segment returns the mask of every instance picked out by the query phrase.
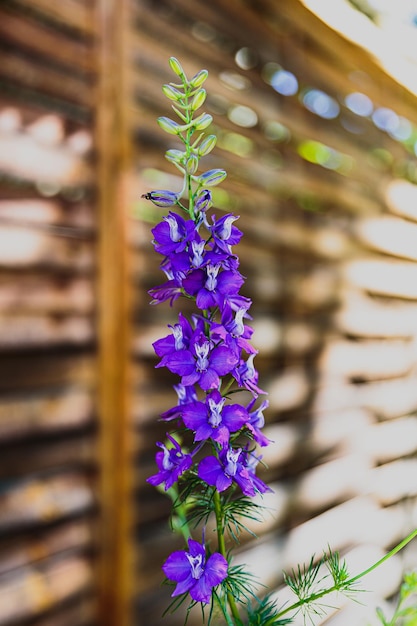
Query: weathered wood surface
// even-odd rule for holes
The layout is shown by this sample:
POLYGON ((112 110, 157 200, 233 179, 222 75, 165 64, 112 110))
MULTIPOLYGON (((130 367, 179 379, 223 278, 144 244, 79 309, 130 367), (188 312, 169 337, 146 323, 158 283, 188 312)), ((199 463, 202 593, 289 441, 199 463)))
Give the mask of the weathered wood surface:
MULTIPOLYGON (((0 136, 0 427, 1 478, 8 483, 0 498, 0 596, 8 600, 0 609, 1 625, 37 617, 36 626, 65 626, 107 620, 111 626, 160 623, 160 608, 169 604, 169 589, 161 586, 160 562, 182 542, 168 530, 169 500, 146 485, 146 477, 154 471, 155 442, 165 437, 165 426, 157 417, 177 400, 171 386, 175 377, 156 369, 151 342, 167 333, 177 309, 150 307, 146 290, 164 280, 152 248, 150 230, 163 214, 139 198, 152 188, 179 188, 181 181, 162 154, 172 143, 156 125, 156 116, 169 114, 160 84, 172 80, 167 61, 172 54, 181 59, 189 75, 205 66, 209 71, 207 109, 213 116, 219 143, 204 165, 226 168, 229 178, 214 192, 216 213, 235 211, 245 235, 238 249, 247 296, 253 299, 254 342, 262 386, 270 393, 265 432, 273 442, 264 452, 262 475, 274 488, 267 505, 275 511, 255 528, 260 540, 244 535, 237 558, 281 593, 282 568, 292 568, 330 545, 355 559, 355 546, 365 557, 370 543, 385 551, 407 531, 416 502, 415 471, 417 394, 415 385, 417 324, 416 223, 417 173, 413 146, 376 127, 370 115, 361 117, 349 110, 344 98, 357 90, 369 97, 374 108, 391 108, 403 124, 417 125, 416 97, 394 82, 365 51, 335 33, 297 1, 244 3, 240 0, 166 0, 157 3, 90 0, 6 0, 0 8, 1 57, 0 136), (311 88, 321 90, 336 102, 340 112, 330 120, 306 109, 301 98, 311 88), (283 67, 298 80, 298 93, 286 97, 272 88, 268 76, 283 67), (256 118, 254 124, 239 126, 230 114, 241 105, 256 118), (139 613, 133 618, 126 609, 132 596, 139 613), (92 547, 103 557, 98 577, 92 547), (246 48, 250 62, 247 66, 237 61, 246 48)), ((399 585, 400 560, 395 561, 392 576, 374 583, 379 601, 399 585)), ((177 626, 185 620, 168 616, 165 626, 177 626)), ((201 617, 192 615, 189 624, 200 624, 201 617)))

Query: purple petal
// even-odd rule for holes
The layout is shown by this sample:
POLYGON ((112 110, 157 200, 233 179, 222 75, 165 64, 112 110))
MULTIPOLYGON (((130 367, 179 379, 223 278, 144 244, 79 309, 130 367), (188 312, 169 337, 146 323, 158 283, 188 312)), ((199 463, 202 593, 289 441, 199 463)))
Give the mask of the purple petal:
POLYGON ((207 424, 207 409, 205 405, 201 402, 196 402, 188 405, 183 409, 182 414, 182 418, 185 425, 188 428, 195 431, 200 427, 207 424))
POLYGON ((221 346, 216 348, 211 352, 210 359, 211 366, 215 369, 219 376, 223 376, 227 374, 234 368, 238 361, 236 354, 232 352, 228 347, 221 346))
POLYGON ((169 355, 166 355, 156 367, 160 367, 165 366, 172 372, 179 375, 184 376, 188 375, 195 371, 195 361, 190 351, 188 350, 178 350, 169 355))
POLYGON ((216 486, 219 491, 223 491, 231 485, 232 479, 225 475, 219 461, 216 457, 210 456, 202 459, 198 468, 198 473, 199 477, 210 485, 216 486))
POLYGON ((187 293, 191 295, 195 295, 204 285, 205 277, 205 271, 198 269, 191 272, 183 281, 183 286, 187 293))
POLYGON ((213 368, 209 368, 207 371, 202 373, 200 379, 199 383, 201 388, 206 391, 213 389, 218 388, 220 381, 219 377, 217 373, 213 368))
POLYGON ((230 406, 225 406, 222 412, 222 422, 226 425, 230 432, 235 432, 241 429, 248 420, 249 418, 248 412, 242 406, 238 405, 228 405, 230 406))
POLYGON ((162 569, 167 578, 176 582, 185 581, 190 575, 190 564, 187 558, 185 551, 175 551, 168 557, 162 567, 162 569))
POLYGON ((207 560, 205 569, 204 576, 207 579, 210 586, 213 587, 217 585, 223 581, 226 577, 228 572, 228 563, 226 559, 219 553, 214 553, 207 560))

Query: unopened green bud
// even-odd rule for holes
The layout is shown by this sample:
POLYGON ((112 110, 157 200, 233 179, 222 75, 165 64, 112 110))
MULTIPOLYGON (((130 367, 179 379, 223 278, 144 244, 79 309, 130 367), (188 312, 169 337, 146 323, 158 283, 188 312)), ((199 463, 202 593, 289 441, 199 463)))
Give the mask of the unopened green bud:
POLYGON ((194 120, 193 125, 196 131, 197 130, 203 130, 209 126, 212 122, 213 119, 211 115, 204 113, 194 120))
POLYGON ((199 176, 197 180, 200 186, 214 186, 220 183, 225 179, 227 175, 226 171, 219 169, 212 169, 205 172, 199 176))
POLYGON ((167 84, 163 85, 162 90, 165 96, 169 99, 176 102, 180 101, 184 96, 184 95, 181 91, 170 85, 167 84))
POLYGON ((169 64, 173 72, 180 77, 184 77, 185 75, 182 67, 179 61, 174 57, 170 57, 169 62, 169 64))
POLYGON ((171 162, 180 164, 183 163, 183 158, 184 160, 185 153, 179 150, 174 149, 170 149, 166 151, 165 156, 167 160, 171 162))
POLYGON ((192 111, 194 111, 201 107, 204 102, 206 98, 207 93, 206 93, 205 89, 201 89, 196 92, 196 93, 191 103, 191 107, 192 111))
POLYGON ((199 161, 198 157, 194 154, 191 154, 187 160, 186 165, 186 169, 187 173, 192 174, 193 174, 197 171, 198 167, 199 161))
POLYGON ((195 88, 199 87, 204 83, 208 76, 208 71, 204 69, 202 69, 192 78, 190 82, 190 87, 195 88))
POLYGON ((165 117, 160 117, 157 121, 160 127, 166 132, 170 134, 176 135, 180 133, 181 131, 181 126, 177 123, 169 118, 165 117))
POLYGON ((217 141, 217 137, 214 135, 208 135, 208 136, 204 138, 200 145, 198 149, 198 155, 201 157, 207 155, 215 146, 217 141))

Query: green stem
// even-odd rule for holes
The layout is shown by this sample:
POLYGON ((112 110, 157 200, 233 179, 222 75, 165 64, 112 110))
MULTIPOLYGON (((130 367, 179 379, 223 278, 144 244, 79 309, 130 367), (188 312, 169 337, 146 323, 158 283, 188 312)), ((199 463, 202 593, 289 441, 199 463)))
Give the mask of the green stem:
POLYGON ((335 584, 328 588, 310 595, 299 600, 285 609, 279 612, 273 617, 268 620, 263 626, 272 626, 277 619, 290 612, 297 611, 301 606, 317 601, 326 595, 335 591, 340 591, 342 592, 349 589, 352 585, 384 563, 387 560, 404 548, 409 542, 417 536, 417 529, 416 529, 411 533, 390 551, 375 563, 365 570, 347 580, 342 583, 335 584))
MULTIPOLYGON (((223 509, 219 493, 216 489, 214 492, 213 499, 215 508, 216 526, 219 552, 226 558, 227 558, 224 530, 223 517, 223 509)), ((232 593, 228 591, 227 597, 230 610, 237 626, 243 626, 243 623, 240 618, 235 599, 232 593)))
POLYGON ((413 539, 417 536, 417 528, 412 532, 389 552, 383 557, 367 569, 362 572, 349 580, 350 583, 352 583, 366 575, 381 565, 387 560, 393 556, 401 550, 413 539))

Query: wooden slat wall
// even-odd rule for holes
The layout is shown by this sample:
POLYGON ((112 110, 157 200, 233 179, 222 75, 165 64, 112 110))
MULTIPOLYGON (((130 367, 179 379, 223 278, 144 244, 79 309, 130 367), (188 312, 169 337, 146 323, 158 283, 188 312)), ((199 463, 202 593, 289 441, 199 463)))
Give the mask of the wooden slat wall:
MULTIPOLYGON (((239 226, 246 234, 239 246, 242 270, 247 279, 244 293, 252 298, 258 366, 264 388, 269 391, 268 431, 275 442, 264 454, 269 467, 263 474, 276 491, 265 503, 277 511, 258 530, 258 541, 245 540, 238 555, 265 584, 281 590, 283 571, 331 546, 345 554, 355 568, 368 564, 416 525, 415 453, 417 449, 416 341, 416 223, 417 171, 413 143, 416 138, 416 97, 390 79, 367 53, 340 37, 298 2, 265 0, 258 2, 229 1, 139 0, 132 2, 131 87, 130 115, 131 131, 136 143, 135 162, 137 196, 153 188, 179 187, 180 182, 162 154, 174 141, 157 128, 156 116, 169 114, 169 104, 162 94, 160 84, 172 80, 167 61, 172 54, 180 59, 189 75, 204 67, 209 70, 207 109, 213 116, 219 143, 205 165, 225 168, 229 174, 217 197, 218 210, 231 210, 240 215, 239 226), (407 145, 375 126, 370 116, 362 117, 349 110, 344 100, 351 92, 361 92, 371 99, 374 108, 387 107, 408 120, 413 134, 407 145), (332 119, 324 119, 305 108, 299 95, 312 88, 322 90, 337 102, 341 112, 332 119), (296 94, 287 97, 275 92, 265 77, 273 64, 295 74, 299 86, 296 94), (258 122, 248 128, 234 123, 231 111, 238 106, 248 107, 258 122), (318 157, 315 149, 339 159, 339 167, 318 157)), ((167 526, 169 501, 146 486, 144 478, 153 471, 153 444, 165 434, 157 415, 176 401, 166 390, 173 380, 159 369, 155 375, 151 342, 163 334, 174 313, 169 307, 152 308, 147 305, 146 290, 161 280, 156 256, 150 247, 150 229, 162 214, 138 199, 135 210, 141 219, 132 226, 136 296, 136 399, 134 411, 138 440, 137 519, 139 554, 137 589, 137 613, 140 623, 180 625, 183 617, 161 618, 161 607, 168 604, 168 591, 161 587, 160 563, 179 543, 167 526)), ((390 596, 399 584, 402 566, 413 563, 411 549, 368 583, 376 591, 369 604, 390 596)), ((359 623, 365 608, 348 606, 340 615, 329 617, 328 624, 359 623)))
POLYGON ((97 480, 97 269, 97 185, 93 159, 96 63, 93 34, 93 2, 64 0, 57 3, 34 1, 3 1, 0 10, 0 457, 0 625, 86 626, 94 623, 97 610, 96 574, 98 485, 97 480))
MULTIPOLYGON (((330 545, 345 554, 354 568, 368 564, 416 525, 417 398, 415 381, 417 320, 416 181, 417 97, 389 79, 370 54, 340 37, 296 0, 192 0, 3 0, 0 10, 0 598, 0 625, 39 626, 180 626, 182 616, 160 617, 169 600, 169 590, 162 586, 161 562, 181 541, 168 530, 169 501, 144 482, 154 470, 155 442, 165 435, 157 415, 175 402, 170 375, 156 370, 151 342, 163 334, 176 313, 167 306, 149 307, 146 290, 160 282, 159 260, 152 250, 150 228, 163 214, 139 198, 152 188, 178 186, 180 181, 162 155, 173 141, 158 128, 155 117, 169 113, 160 85, 172 79, 167 58, 177 55, 190 75, 203 67, 209 70, 207 110, 213 115, 219 145, 206 161, 207 167, 224 167, 230 175, 216 192, 216 211, 234 211, 245 234, 238 251, 246 279, 245 294, 252 298, 257 359, 263 387, 269 391, 268 432, 275 443, 266 451, 264 477, 275 491, 264 503, 274 511, 257 530, 258 541, 245 536, 237 557, 285 600, 281 573, 330 545), (347 108, 344 97, 357 90, 368 96, 374 106, 392 109, 413 134, 402 142, 347 108), (326 120, 305 108, 299 95, 312 88, 321 90, 338 102, 339 114, 326 120), (296 94, 284 97, 271 87, 267 76, 281 67, 295 75, 299 86, 296 94), (232 114, 257 115, 253 125, 239 125, 232 114)), ((380 603, 397 589, 403 567, 414 564, 413 546, 370 582, 380 603)), ((361 626, 360 607, 350 605, 326 622, 333 626, 349 623, 361 626)), ((201 623, 198 614, 189 623, 201 623)))

